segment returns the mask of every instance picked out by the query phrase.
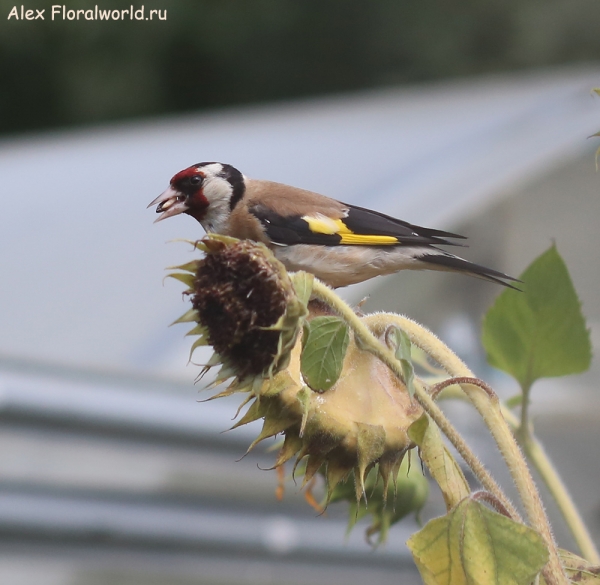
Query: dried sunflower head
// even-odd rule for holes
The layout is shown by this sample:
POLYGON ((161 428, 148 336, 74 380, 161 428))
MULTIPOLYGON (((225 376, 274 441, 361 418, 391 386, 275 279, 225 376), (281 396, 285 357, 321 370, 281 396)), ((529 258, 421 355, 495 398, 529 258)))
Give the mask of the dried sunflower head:
POLYGON ((188 334, 200 336, 192 346, 192 351, 202 345, 211 345, 215 352, 206 368, 222 364, 218 382, 234 376, 235 386, 242 387, 250 385, 255 387, 287 365, 291 350, 301 328, 302 321, 307 312, 306 299, 300 300, 285 269, 264 245, 246 240, 240 240, 212 234, 193 245, 206 253, 204 258, 174 268, 180 271, 169 275, 189 285, 186 294, 190 295, 193 308, 175 322, 195 321, 198 325, 188 334))

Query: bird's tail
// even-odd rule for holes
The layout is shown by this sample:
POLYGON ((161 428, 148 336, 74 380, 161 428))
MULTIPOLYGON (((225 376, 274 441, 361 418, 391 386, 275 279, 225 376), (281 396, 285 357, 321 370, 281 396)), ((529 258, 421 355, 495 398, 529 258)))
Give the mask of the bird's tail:
POLYGON ((466 260, 451 254, 441 252, 437 254, 425 254, 419 257, 419 260, 433 265, 432 268, 436 268, 442 270, 456 271, 466 273, 489 281, 494 282, 515 290, 522 291, 511 283, 513 282, 520 283, 521 281, 506 274, 466 260))

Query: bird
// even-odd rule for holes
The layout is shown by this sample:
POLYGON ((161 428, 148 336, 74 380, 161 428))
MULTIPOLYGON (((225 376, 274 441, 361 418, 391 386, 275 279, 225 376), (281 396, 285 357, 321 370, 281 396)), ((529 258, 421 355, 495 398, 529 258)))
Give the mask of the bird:
POLYGON ((157 222, 179 214, 186 214, 197 220, 206 232, 264 243, 289 271, 307 271, 334 289, 403 270, 437 270, 458 272, 484 279, 518 290, 511 282, 521 282, 506 274, 466 260, 437 247, 464 245, 451 240, 465 240, 464 236, 445 231, 417 226, 377 211, 345 203, 311 191, 275 182, 248 178, 232 165, 218 162, 202 162, 186 168, 173 176, 167 189, 149 204, 148 208, 156 205, 157 222))

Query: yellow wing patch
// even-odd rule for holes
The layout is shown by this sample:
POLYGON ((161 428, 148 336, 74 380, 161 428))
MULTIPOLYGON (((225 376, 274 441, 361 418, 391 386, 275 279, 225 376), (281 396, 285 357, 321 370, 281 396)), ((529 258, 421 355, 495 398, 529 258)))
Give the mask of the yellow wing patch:
POLYGON ((345 234, 340 233, 341 237, 341 243, 344 244, 367 245, 392 245, 398 243, 398 239, 392 236, 371 235, 355 234, 349 231, 345 234))
POLYGON ((379 235, 357 234, 351 231, 344 223, 342 219, 334 219, 319 213, 312 216, 306 215, 301 218, 308 223, 310 231, 316 233, 330 235, 339 235, 341 238, 340 244, 359 245, 393 245, 398 243, 398 238, 391 236, 379 235))
POLYGON ((344 224, 340 220, 336 220, 317 212, 314 216, 306 215, 301 218, 309 224, 309 229, 314 233, 329 235, 333 235, 339 233, 341 228, 345 228, 344 224))

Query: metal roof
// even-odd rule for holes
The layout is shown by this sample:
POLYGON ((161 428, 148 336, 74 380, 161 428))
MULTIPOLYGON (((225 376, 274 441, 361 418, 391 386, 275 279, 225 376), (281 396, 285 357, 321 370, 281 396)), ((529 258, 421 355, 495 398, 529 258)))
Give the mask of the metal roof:
POLYGON ((389 542, 374 555, 364 539, 365 522, 344 539, 347 522, 344 506, 333 506, 321 517, 304 502, 298 487, 289 483, 282 503, 275 500, 276 473, 264 470, 272 466, 274 454, 259 446, 250 456, 242 458, 258 429, 250 425, 222 435, 225 421, 230 420, 236 406, 230 399, 196 406, 185 386, 150 377, 129 377, 3 360, 0 366, 0 544, 14 558, 27 558, 19 572, 0 553, 0 581, 12 584, 11 571, 20 576, 14 582, 38 584, 35 570, 48 565, 47 554, 73 572, 75 564, 87 578, 96 573, 151 575, 156 583, 172 583, 182 561, 198 567, 184 584, 254 582, 253 571, 280 574, 279 582, 310 583, 319 575, 337 582, 344 574, 346 583, 361 583, 367 573, 377 576, 380 583, 391 583, 400 570, 415 578, 404 543, 416 525, 410 520, 390 536, 389 542), (162 559, 160 568, 138 561, 149 556, 162 559))

